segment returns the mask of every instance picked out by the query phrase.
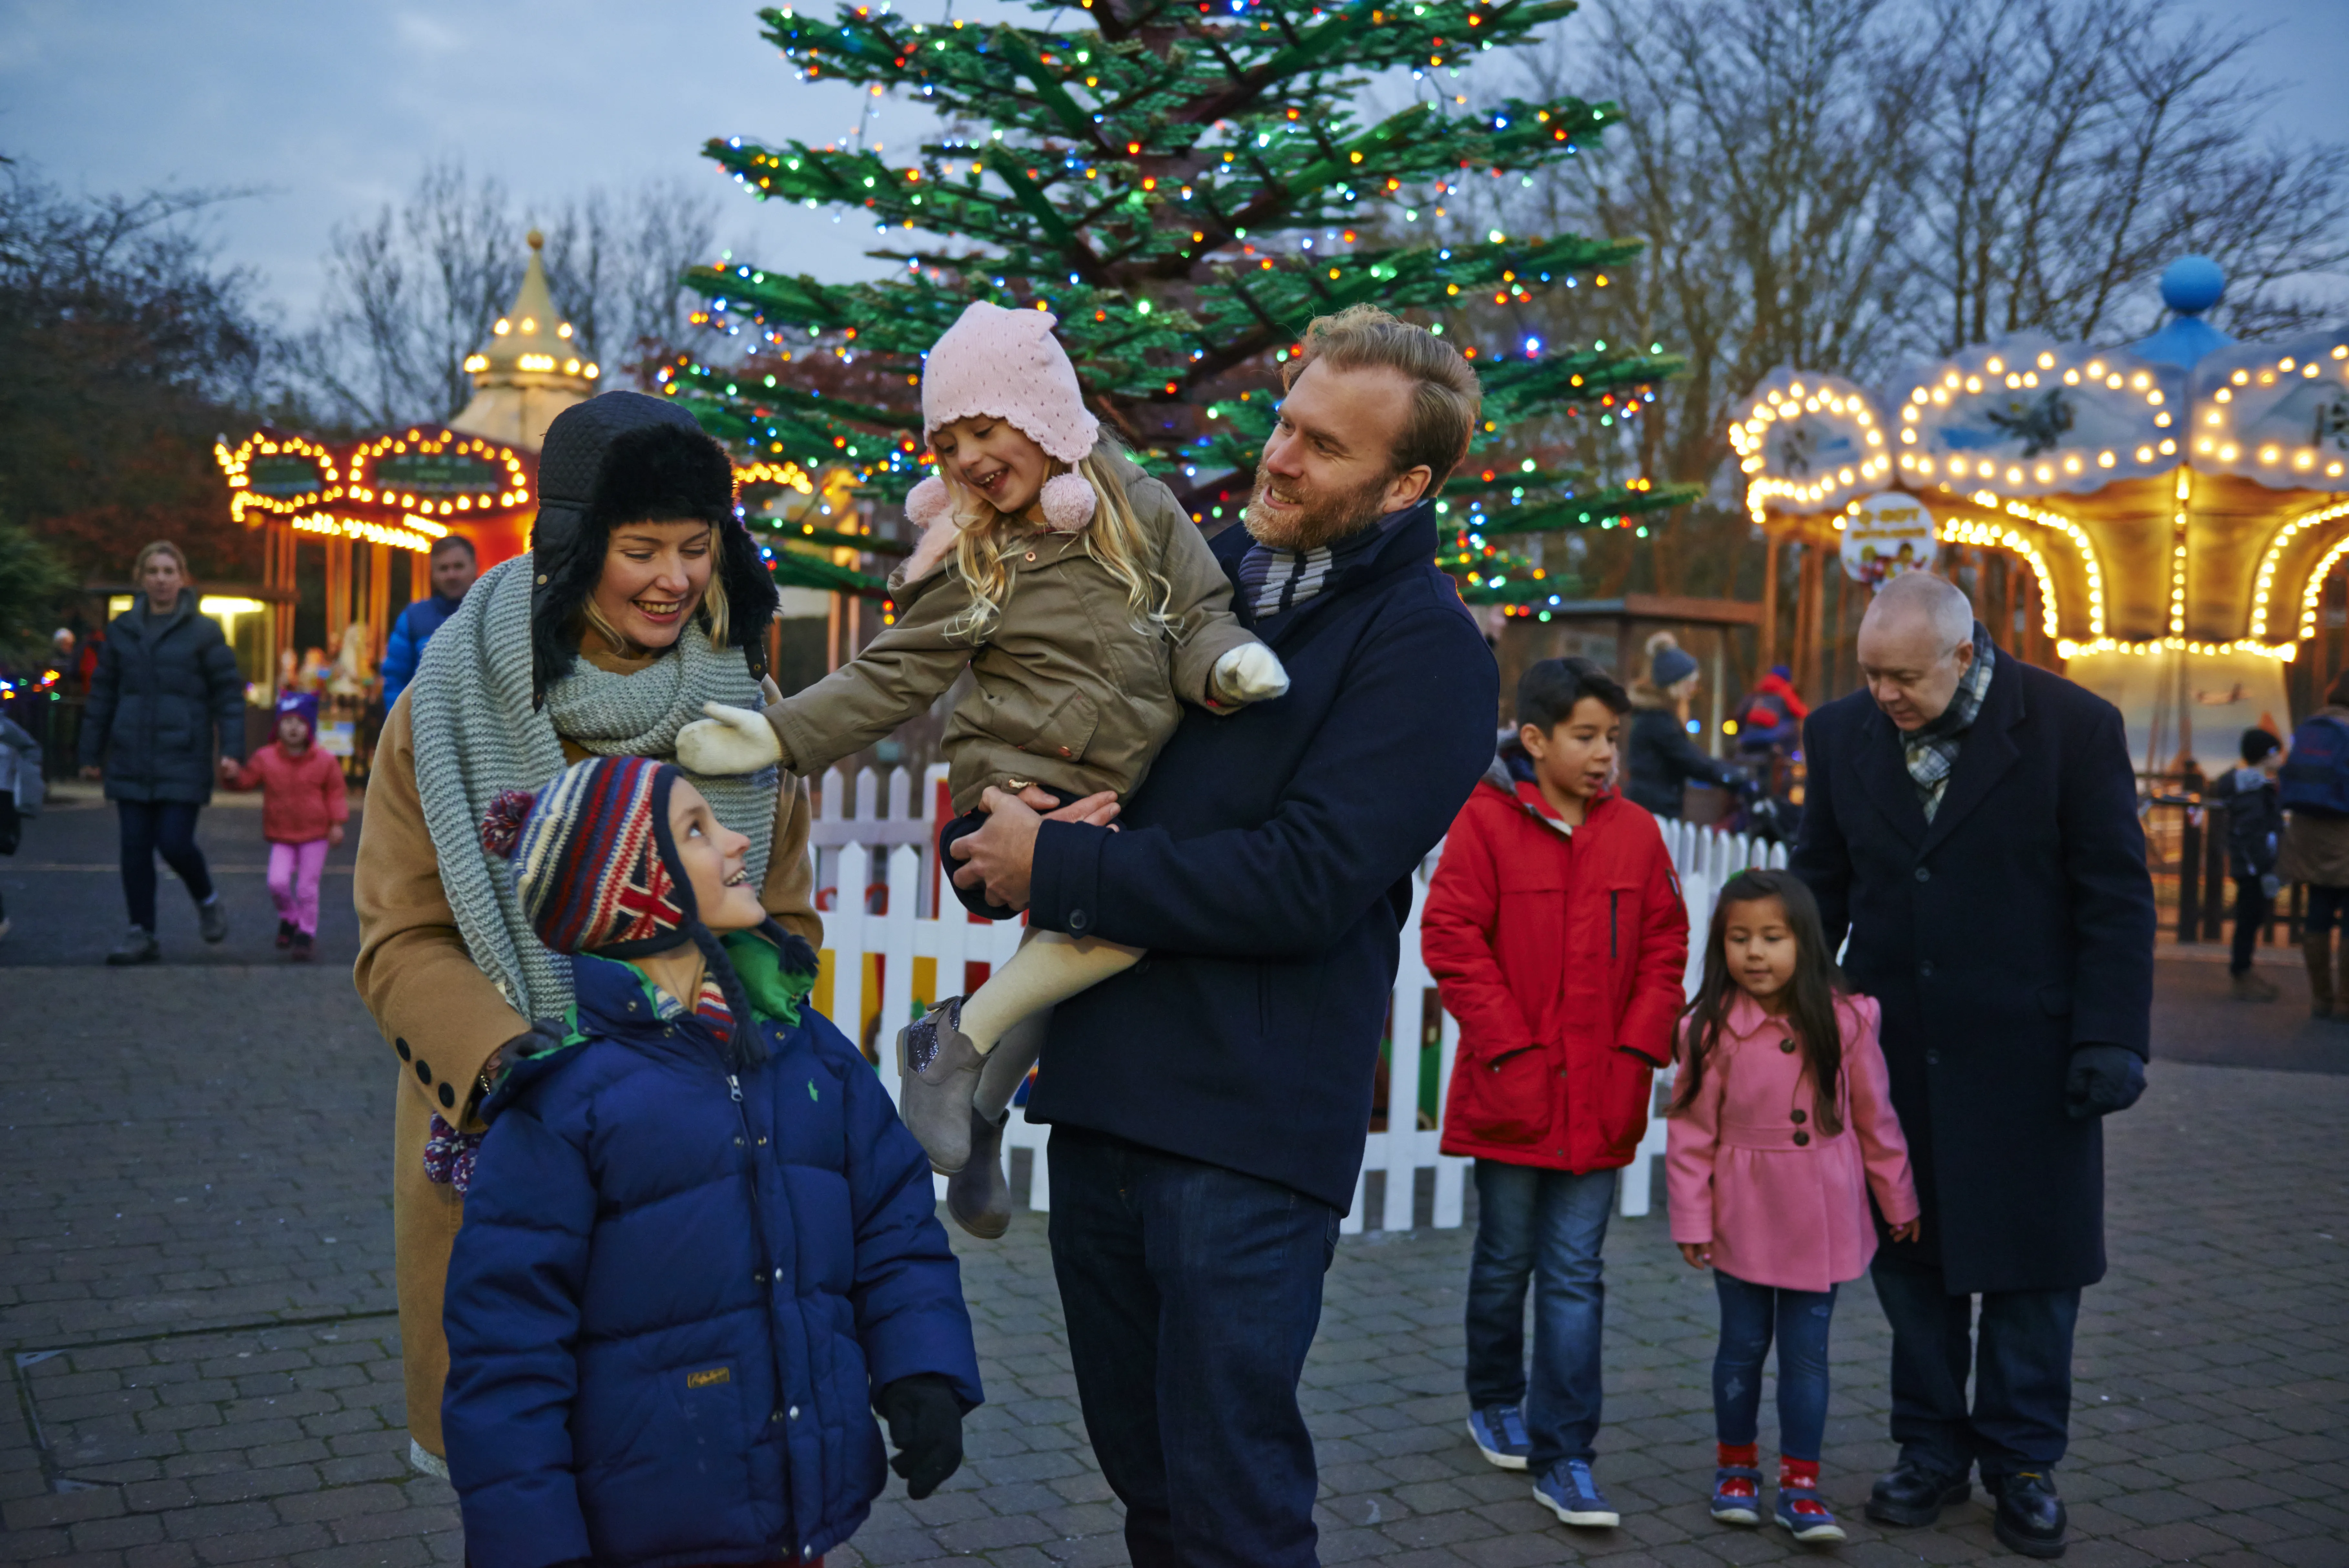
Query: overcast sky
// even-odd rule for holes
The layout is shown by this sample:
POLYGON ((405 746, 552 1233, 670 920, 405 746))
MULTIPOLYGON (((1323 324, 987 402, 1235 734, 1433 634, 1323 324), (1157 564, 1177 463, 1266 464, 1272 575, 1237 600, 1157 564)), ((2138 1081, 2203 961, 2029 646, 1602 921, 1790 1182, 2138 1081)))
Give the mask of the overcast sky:
MULTIPOLYGON (((269 297, 298 326, 315 306, 328 231, 401 196, 428 161, 453 155, 545 213, 592 183, 625 185, 657 176, 706 181, 728 197, 723 232, 765 260, 837 278, 871 273, 859 254, 872 229, 855 220, 749 202, 698 155, 709 136, 832 140, 854 126, 860 100, 843 84, 802 84, 759 35, 753 0, 425 0, 372 7, 336 0, 0 0, 0 149, 69 188, 129 192, 164 182, 256 189, 218 220, 227 254, 264 274, 269 297)), ((2215 22, 2268 27, 2251 66, 2282 88, 2273 113, 2278 129, 2349 143, 2349 0, 2180 0, 2215 22)), ((885 103, 874 132, 885 146, 917 140, 916 111, 885 103)), ((961 0, 958 15, 974 17, 1001 9, 985 0, 961 0)), ((948 0, 909 0, 914 14, 943 14, 948 0)))

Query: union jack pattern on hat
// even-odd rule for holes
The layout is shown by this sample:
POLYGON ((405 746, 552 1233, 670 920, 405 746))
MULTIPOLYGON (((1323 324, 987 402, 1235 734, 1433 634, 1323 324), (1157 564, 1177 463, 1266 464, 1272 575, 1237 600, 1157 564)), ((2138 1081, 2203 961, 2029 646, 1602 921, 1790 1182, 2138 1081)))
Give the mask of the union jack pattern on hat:
POLYGON ((692 893, 677 868, 667 827, 668 794, 676 770, 656 761, 636 757, 595 757, 575 763, 543 790, 530 810, 514 847, 516 891, 533 928, 548 950, 564 953, 595 952, 616 956, 670 948, 688 934, 692 893))

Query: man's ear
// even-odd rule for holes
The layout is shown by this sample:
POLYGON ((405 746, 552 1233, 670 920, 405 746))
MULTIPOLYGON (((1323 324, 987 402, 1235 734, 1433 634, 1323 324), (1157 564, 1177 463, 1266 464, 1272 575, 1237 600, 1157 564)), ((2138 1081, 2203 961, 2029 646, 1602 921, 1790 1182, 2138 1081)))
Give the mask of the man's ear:
POLYGON ((1383 497, 1383 513, 1391 513, 1413 505, 1428 495, 1433 486, 1433 472, 1426 464, 1420 464, 1396 474, 1390 480, 1383 497))
POLYGON ((1975 651, 1971 637, 1967 640, 1955 646, 1953 651, 1961 675, 1969 669, 1973 659, 1975 651))

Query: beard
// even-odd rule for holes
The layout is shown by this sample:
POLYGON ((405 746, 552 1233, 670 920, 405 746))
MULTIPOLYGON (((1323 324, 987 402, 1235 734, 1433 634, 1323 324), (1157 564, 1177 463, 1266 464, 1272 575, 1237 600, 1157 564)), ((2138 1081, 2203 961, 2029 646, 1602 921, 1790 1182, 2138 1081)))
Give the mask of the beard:
POLYGON ((1268 546, 1305 553, 1373 524, 1383 514, 1381 503, 1390 479, 1382 476, 1349 491, 1328 491, 1275 480, 1261 464, 1242 520, 1251 536, 1268 546), (1286 516, 1272 516, 1261 504, 1268 491, 1277 488, 1279 498, 1292 508, 1286 516))

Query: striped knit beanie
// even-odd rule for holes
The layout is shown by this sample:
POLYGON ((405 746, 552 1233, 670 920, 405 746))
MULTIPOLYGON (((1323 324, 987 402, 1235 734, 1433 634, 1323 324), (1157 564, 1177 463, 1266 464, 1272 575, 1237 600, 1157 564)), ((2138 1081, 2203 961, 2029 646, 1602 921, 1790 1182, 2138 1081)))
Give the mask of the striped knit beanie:
POLYGON ((731 1012, 733 1026, 728 1058, 737 1067, 753 1064, 765 1055, 747 994, 717 938, 699 919, 693 889, 677 855, 668 820, 669 798, 678 774, 675 766, 638 756, 590 757, 573 765, 534 796, 517 791, 499 795, 481 827, 485 850, 512 857, 517 898, 538 939, 553 952, 623 959, 666 951, 689 940, 699 949, 731 1012))

